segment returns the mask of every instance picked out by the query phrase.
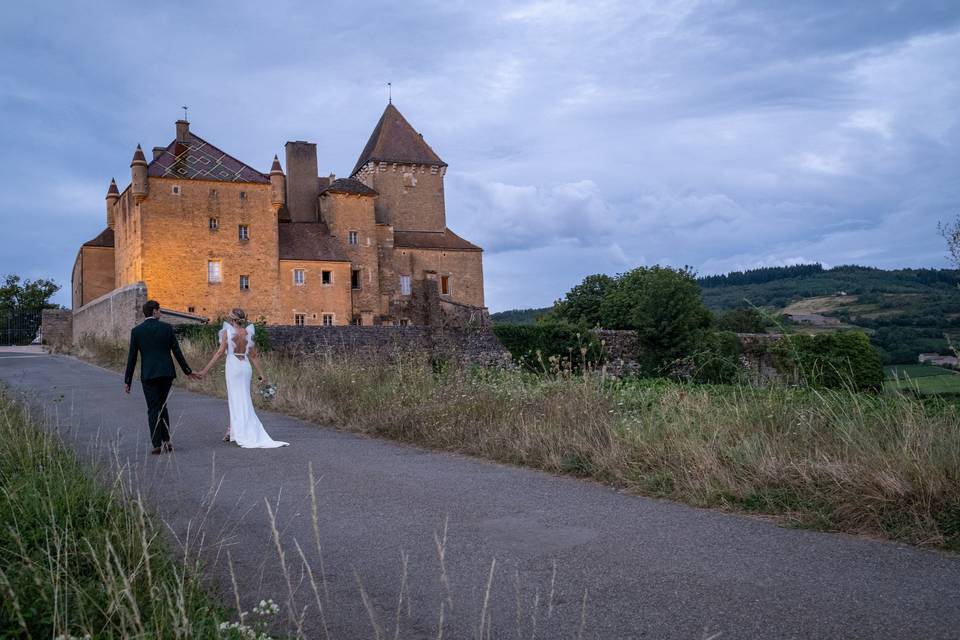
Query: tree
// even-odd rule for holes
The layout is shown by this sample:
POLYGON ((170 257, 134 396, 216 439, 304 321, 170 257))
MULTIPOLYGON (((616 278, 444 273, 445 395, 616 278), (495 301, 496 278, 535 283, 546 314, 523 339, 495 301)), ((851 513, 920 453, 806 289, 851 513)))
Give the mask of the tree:
POLYGON ((642 369, 649 374, 661 373, 673 362, 692 353, 702 332, 710 326, 711 315, 701 299, 701 290, 689 268, 675 269, 667 267, 655 266, 638 268, 618 276, 615 284, 604 297, 600 307, 603 327, 636 330, 640 352, 638 358, 642 369))
POLYGON ((956 268, 960 269, 960 215, 955 220, 949 223, 938 225, 940 234, 945 238, 950 258, 956 268))
POLYGON ((585 277, 582 282, 571 289, 564 298, 555 302, 551 317, 574 324, 585 323, 590 327, 601 326, 606 326, 601 316, 601 303, 608 292, 612 289, 616 282, 614 278, 603 274, 596 274, 585 277))
POLYGON ((716 323, 719 330, 738 333, 764 333, 768 323, 762 314, 754 308, 739 308, 733 309, 719 315, 716 323))
POLYGON ((35 281, 23 280, 17 275, 7 275, 5 282, 0 288, 0 309, 38 312, 43 309, 58 307, 49 300, 61 287, 51 280, 41 279, 35 281))

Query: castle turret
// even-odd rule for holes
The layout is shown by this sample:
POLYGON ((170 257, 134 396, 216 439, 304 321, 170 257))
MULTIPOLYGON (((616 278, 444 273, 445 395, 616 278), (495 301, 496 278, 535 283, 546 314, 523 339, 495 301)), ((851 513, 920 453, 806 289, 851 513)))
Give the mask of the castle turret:
POLYGON ((112 229, 114 228, 114 207, 119 199, 120 195, 115 179, 112 179, 106 195, 106 204, 107 226, 112 229))
POLYGON ((443 232, 446 228, 443 179, 447 166, 391 102, 379 120, 350 175, 379 193, 375 207, 377 222, 390 224, 399 230, 443 232))
POLYGON ((147 196, 148 190, 148 179, 147 174, 148 166, 144 154, 140 145, 138 144, 131 163, 131 189, 135 202, 138 204, 144 200, 147 196))
POLYGON ((286 203, 286 178, 284 174, 277 155, 275 155, 273 161, 270 173, 271 193, 271 204, 276 214, 282 208, 286 203))

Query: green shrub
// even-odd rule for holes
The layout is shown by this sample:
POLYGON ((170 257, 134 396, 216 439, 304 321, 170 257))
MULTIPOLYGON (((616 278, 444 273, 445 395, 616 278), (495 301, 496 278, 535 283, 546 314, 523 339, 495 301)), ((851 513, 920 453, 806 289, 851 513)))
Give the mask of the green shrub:
POLYGON ((598 338, 584 325, 574 325, 560 322, 531 325, 505 324, 493 325, 493 331, 510 353, 516 362, 532 370, 539 371, 561 368, 579 370, 585 365, 595 365, 603 362, 603 348, 598 338))
POLYGON ((764 333, 767 327, 770 323, 758 310, 751 308, 737 308, 719 314, 716 319, 716 327, 722 331, 727 331, 739 333, 764 333))
POLYGON ((718 384, 733 384, 742 381, 744 371, 740 358, 742 351, 742 344, 734 332, 728 332, 708 331, 703 333, 698 341, 697 350, 691 357, 692 366, 691 379, 696 382, 718 384))
POLYGON ((880 356, 864 333, 853 331, 813 335, 793 335, 785 337, 774 349, 775 361, 779 370, 797 374, 801 380, 812 386, 837 389, 848 388, 859 391, 878 391, 882 388, 884 377, 880 356))

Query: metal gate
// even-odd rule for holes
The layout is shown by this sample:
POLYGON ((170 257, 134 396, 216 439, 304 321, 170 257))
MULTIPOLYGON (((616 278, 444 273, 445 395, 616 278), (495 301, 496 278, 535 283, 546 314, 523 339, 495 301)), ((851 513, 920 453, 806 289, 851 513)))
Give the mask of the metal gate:
POLYGON ((0 346, 17 346, 30 344, 38 338, 41 321, 41 311, 13 309, 15 310, 0 309, 0 346))

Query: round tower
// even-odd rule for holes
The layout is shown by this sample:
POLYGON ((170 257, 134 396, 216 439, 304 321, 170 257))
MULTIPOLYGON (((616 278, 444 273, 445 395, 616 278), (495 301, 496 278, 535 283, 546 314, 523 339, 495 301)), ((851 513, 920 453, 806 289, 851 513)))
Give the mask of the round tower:
POLYGON ((105 198, 106 202, 107 226, 112 229, 114 226, 114 208, 120 196, 118 188, 114 178, 112 179, 105 198))
POLYGON ((138 144, 131 163, 131 189, 135 202, 138 204, 144 200, 147 196, 148 190, 148 181, 147 172, 148 166, 143 152, 140 145, 138 144))
POLYGON ((286 178, 282 169, 277 155, 275 155, 270 173, 271 193, 271 204, 276 214, 286 203, 286 178))

